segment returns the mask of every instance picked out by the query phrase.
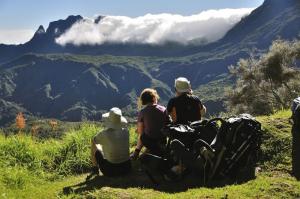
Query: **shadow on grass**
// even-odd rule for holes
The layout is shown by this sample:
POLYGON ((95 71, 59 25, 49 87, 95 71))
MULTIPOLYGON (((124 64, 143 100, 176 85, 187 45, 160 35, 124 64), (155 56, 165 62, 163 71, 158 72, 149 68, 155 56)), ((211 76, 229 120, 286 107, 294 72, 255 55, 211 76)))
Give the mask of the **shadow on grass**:
POLYGON ((131 173, 123 176, 117 177, 96 176, 86 181, 80 182, 77 184, 63 188, 63 194, 67 195, 71 193, 79 194, 97 189, 101 189, 103 187, 120 188, 124 189, 131 188, 143 188, 152 189, 163 192, 170 193, 175 193, 184 192, 191 188, 208 187, 218 187, 227 185, 235 183, 227 179, 225 180, 212 182, 209 186, 205 184, 200 174, 190 173, 183 177, 183 179, 176 181, 168 181, 164 180, 162 176, 158 174, 155 174, 154 177, 158 184, 154 184, 151 180, 147 175, 145 171, 142 170, 139 164, 135 162, 131 173))

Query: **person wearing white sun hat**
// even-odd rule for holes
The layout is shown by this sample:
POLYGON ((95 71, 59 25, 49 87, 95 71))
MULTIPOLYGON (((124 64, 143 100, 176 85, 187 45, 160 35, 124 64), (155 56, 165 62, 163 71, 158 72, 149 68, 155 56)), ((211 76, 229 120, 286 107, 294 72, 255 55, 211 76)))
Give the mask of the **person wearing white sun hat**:
POLYGON ((122 116, 122 113, 120 109, 116 107, 111 108, 109 112, 102 115, 103 120, 105 129, 97 134, 92 140, 92 147, 91 152, 93 167, 93 174, 99 174, 99 168, 103 175, 108 176, 117 176, 125 174, 131 171, 131 163, 129 157, 129 132, 126 126, 127 122, 126 118, 122 116))

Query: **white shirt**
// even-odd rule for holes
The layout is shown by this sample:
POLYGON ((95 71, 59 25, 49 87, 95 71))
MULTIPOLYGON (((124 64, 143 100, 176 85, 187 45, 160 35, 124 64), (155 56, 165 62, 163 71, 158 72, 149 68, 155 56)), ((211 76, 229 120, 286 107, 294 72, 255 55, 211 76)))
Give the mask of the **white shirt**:
POLYGON ((120 129, 113 129, 109 128, 111 129, 106 129, 101 132, 97 133, 97 134, 94 138, 95 145, 96 144, 100 144, 102 146, 104 158, 105 159, 112 163, 118 164, 126 161, 129 160, 129 133, 128 129, 124 128, 120 129))

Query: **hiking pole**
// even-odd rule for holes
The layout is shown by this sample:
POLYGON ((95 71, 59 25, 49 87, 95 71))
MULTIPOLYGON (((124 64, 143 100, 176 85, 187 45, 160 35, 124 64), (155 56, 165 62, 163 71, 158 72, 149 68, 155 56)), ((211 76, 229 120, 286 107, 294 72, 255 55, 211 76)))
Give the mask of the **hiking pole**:
POLYGON ((250 141, 249 143, 250 138, 254 135, 250 135, 246 141, 241 145, 237 151, 231 158, 231 162, 228 167, 224 172, 225 173, 221 172, 224 173, 222 174, 227 173, 233 166, 241 157, 246 151, 250 146, 250 141))
POLYGON ((203 177, 204 178, 203 183, 205 184, 203 184, 205 187, 206 183, 206 169, 207 159, 204 164, 204 168, 203 177))
POLYGON ((214 166, 214 167, 210 175, 209 176, 209 182, 210 182, 212 178, 213 178, 218 167, 220 163, 225 151, 226 151, 226 147, 224 146, 222 146, 222 148, 217 158, 216 163, 214 166))

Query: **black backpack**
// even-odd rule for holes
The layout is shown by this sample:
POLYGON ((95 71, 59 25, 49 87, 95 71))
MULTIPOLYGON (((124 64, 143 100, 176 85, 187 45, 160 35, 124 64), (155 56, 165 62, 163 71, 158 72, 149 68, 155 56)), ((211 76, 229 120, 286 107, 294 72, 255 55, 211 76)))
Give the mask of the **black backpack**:
MULTIPOLYGON (((195 142, 200 141, 201 146, 205 146, 209 148, 212 141, 216 136, 218 130, 215 123, 216 119, 208 121, 206 120, 193 122, 189 125, 175 124, 171 124, 167 125, 162 129, 162 133, 168 138, 168 142, 166 147, 165 154, 161 157, 156 156, 152 154, 144 154, 140 159, 140 161, 144 170, 154 184, 159 184, 157 179, 152 175, 155 173, 162 175, 170 174, 170 168, 176 164, 178 160, 183 158, 185 166, 194 162, 196 158, 199 154, 194 153, 195 151, 193 150, 195 142), (173 151, 173 143, 178 144, 182 144, 183 150, 186 152, 179 154, 177 150, 177 152, 173 151)), ((173 176, 172 180, 176 181, 177 180, 182 178, 184 176, 173 176)), ((170 175, 167 177, 171 177, 170 175)))
MULTIPOLYGON (((181 155, 182 161, 186 166, 193 165, 198 167, 190 167, 190 169, 195 169, 201 172, 203 172, 200 180, 204 182, 205 185, 210 180, 229 177, 235 181, 245 181, 255 177, 255 166, 259 158, 261 138, 261 124, 248 114, 244 114, 237 117, 232 117, 227 119, 217 118, 207 121, 195 122, 189 125, 169 125, 164 128, 163 132, 168 138, 168 144, 165 156, 160 158, 149 155, 141 159, 143 165, 148 167, 145 171, 149 171, 149 159, 160 164, 155 168, 164 168, 161 166, 172 162, 174 158, 179 153, 172 153, 172 141, 176 148, 183 146, 186 147, 181 155), (192 164, 184 163, 189 161, 193 161, 192 164), (188 161, 183 160, 188 159, 188 161)), ((158 169, 164 173, 167 169, 158 169)), ((150 175, 150 177, 153 182, 153 178, 150 175)), ((171 168, 169 164, 167 168, 171 168)))
POLYGON ((261 124, 257 121, 249 114, 243 114, 236 117, 232 117, 224 121, 223 122, 216 138, 216 142, 211 146, 215 151, 216 157, 215 155, 214 166, 210 174, 210 179, 217 177, 229 177, 232 179, 240 181, 245 181, 254 177, 255 177, 255 166, 259 159, 261 140, 262 131, 261 130, 261 124))
POLYGON ((218 132, 218 128, 216 122, 220 118, 214 118, 216 119, 206 120, 196 121, 189 124, 190 125, 174 124, 170 124, 165 127, 162 131, 165 136, 169 138, 169 142, 176 139, 180 141, 184 144, 187 149, 192 149, 194 142, 200 139, 208 143, 209 144, 211 144, 215 138, 218 132))
POLYGON ((292 112, 292 121, 293 119, 292 134, 293 139, 292 144, 292 172, 295 177, 299 180, 300 180, 300 97, 297 98, 293 100, 291 108, 292 112))

